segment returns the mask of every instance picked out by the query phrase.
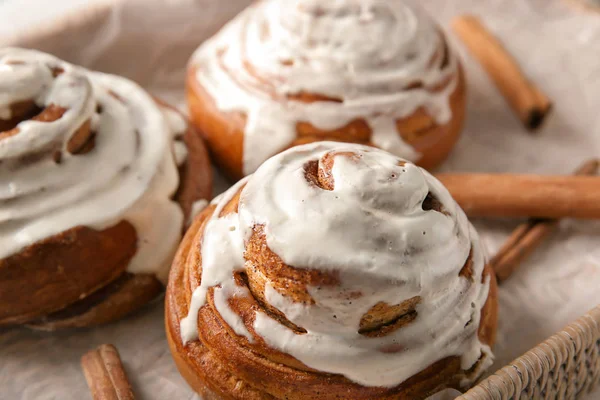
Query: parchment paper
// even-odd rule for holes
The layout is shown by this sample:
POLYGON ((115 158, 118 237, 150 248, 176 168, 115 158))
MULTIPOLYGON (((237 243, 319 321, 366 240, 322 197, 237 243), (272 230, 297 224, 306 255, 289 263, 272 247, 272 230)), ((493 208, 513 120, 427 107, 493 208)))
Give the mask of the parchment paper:
MULTIPOLYGON (((600 15, 582 10, 560 0, 427 0, 421 2, 446 28, 452 16, 466 12, 481 15, 518 59, 525 70, 555 102, 553 115, 541 131, 533 135, 526 133, 478 64, 457 44, 463 54, 469 85, 469 112, 465 134, 442 171, 527 172, 550 174, 570 174, 584 159, 600 156, 600 15)), ((9 38, 0 39, 0 43, 33 47, 50 52, 69 61, 102 71, 121 74, 137 81, 153 93, 179 106, 183 106, 183 86, 186 61, 196 46, 250 1, 246 0, 95 0, 79 12, 45 26, 34 26, 9 38)), ((119 348, 136 393, 143 399, 191 399, 195 397, 176 370, 165 341, 161 299, 127 320, 94 330, 48 334, 19 329, 0 331, 0 399, 84 399, 89 397, 78 359, 86 351, 102 343, 113 343, 119 348)), ((495 352, 497 359, 493 370, 506 364, 600 302, 600 222, 564 221, 558 232, 540 248, 500 290, 500 330, 495 352)), ((474 221, 490 253, 494 253, 519 221, 474 221)), ((589 398, 600 398, 599 392, 589 398)))

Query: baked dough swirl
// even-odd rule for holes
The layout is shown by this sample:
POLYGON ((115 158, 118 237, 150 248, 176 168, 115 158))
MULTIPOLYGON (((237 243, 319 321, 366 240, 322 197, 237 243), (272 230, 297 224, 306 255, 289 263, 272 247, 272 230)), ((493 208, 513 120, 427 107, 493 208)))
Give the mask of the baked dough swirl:
POLYGON ((381 150, 360 145, 322 142, 293 148, 268 160, 253 174, 219 197, 198 217, 184 239, 174 263, 167 292, 167 330, 172 352, 181 372, 195 390, 221 398, 292 399, 371 399, 422 398, 443 387, 465 387, 474 381, 491 362, 496 323, 496 282, 486 263, 478 235, 450 194, 433 176, 413 164, 381 150))
POLYGON ((465 106, 464 81, 458 59, 442 32, 422 10, 410 7, 401 0, 348 0, 329 2, 317 0, 298 0, 290 2, 262 0, 246 9, 215 36, 201 45, 191 58, 188 82, 188 97, 191 119, 204 135, 216 161, 234 177, 250 174, 267 158, 291 146, 321 140, 345 141, 374 145, 431 169, 442 161, 453 146, 462 128, 465 106))
MULTIPOLYGON (((28 323, 75 303, 118 279, 122 274, 150 276, 165 280, 193 201, 210 195, 210 166, 202 143, 194 138, 182 116, 168 106, 160 104, 136 84, 124 78, 83 69, 38 51, 3 47, 0 55, 0 323, 28 323), (180 180, 190 165, 198 169, 198 176, 180 180)), ((151 284, 153 292, 161 284, 151 284)))

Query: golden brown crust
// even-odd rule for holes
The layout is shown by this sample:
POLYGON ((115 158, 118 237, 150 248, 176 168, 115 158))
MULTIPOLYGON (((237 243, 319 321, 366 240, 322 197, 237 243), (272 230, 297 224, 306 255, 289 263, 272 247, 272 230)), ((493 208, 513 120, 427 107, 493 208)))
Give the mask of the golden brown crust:
MULTIPOLYGON (((183 139, 188 151, 188 155, 185 163, 179 169, 180 185, 175 198, 182 208, 184 215, 186 221, 188 221, 192 210, 193 203, 199 199, 205 199, 209 200, 212 196, 212 189, 213 181, 211 161, 206 147, 203 141, 191 124, 188 123, 183 139)), ((179 113, 175 108, 161 101, 160 99, 155 99, 159 104, 179 113)), ((186 223, 186 229, 188 224, 186 223)))
MULTIPOLYGON (((196 79, 196 67, 192 65, 188 71, 186 87, 186 94, 191 122, 204 137, 215 162, 232 178, 237 179, 243 177, 243 152, 244 130, 246 123, 246 116, 240 112, 223 112, 218 109, 213 99, 196 79)), ((433 169, 444 161, 458 140, 464 124, 466 105, 466 83, 462 67, 459 67, 458 85, 449 99, 453 118, 445 125, 438 125, 425 109, 419 108, 409 117, 396 121, 397 130, 404 140, 410 144, 422 155, 417 164, 427 169, 433 169)), ((372 145, 371 138, 372 131, 364 119, 357 119, 340 128, 333 130, 321 130, 306 122, 301 122, 296 125, 297 137, 290 147, 317 141, 338 141, 372 145)), ((321 100, 324 96, 303 93, 301 101, 308 102, 321 100)))
POLYGON ((0 119, 0 139, 10 136, 19 131, 14 131, 14 129, 20 121, 31 119, 40 114, 42 109, 37 106, 33 100, 26 100, 10 105, 10 112, 11 118, 7 120, 0 119))
POLYGON ((203 137, 210 151, 213 160, 229 177, 234 178, 242 177, 243 143, 243 128, 246 123, 246 116, 238 112, 222 113, 208 94, 197 82, 193 69, 189 69, 186 87, 186 95, 189 111, 190 121, 203 137))
POLYGON ((181 183, 177 192, 175 198, 182 208, 186 221, 189 220, 192 209, 193 203, 200 199, 211 199, 212 195, 212 167, 208 153, 203 141, 196 131, 189 125, 184 136, 184 141, 188 150, 188 157, 186 163, 179 168, 180 181, 181 183))
POLYGON ((27 322, 27 326, 34 329, 49 331, 66 328, 80 328, 96 326, 117 320, 138 309, 154 299, 163 291, 163 285, 154 275, 146 274, 136 274, 124 273, 116 280, 99 290, 62 310, 45 316, 39 320, 27 322))
POLYGON ((77 227, 27 247, 18 253, 0 261, 0 324, 17 324, 36 319, 65 307, 96 291, 119 277, 125 270, 130 259, 135 254, 137 237, 135 230, 131 224, 124 221, 100 232, 86 227, 77 227))
MULTIPOLYGON (((179 371, 194 390, 209 398, 230 399, 421 399, 445 387, 459 387, 461 379, 472 371, 462 371, 460 357, 451 357, 440 360, 396 387, 390 388, 365 387, 350 381, 343 376, 324 373, 308 367, 289 355, 271 348, 255 333, 253 325, 255 312, 260 310, 278 319, 299 334, 303 333, 281 314, 264 306, 264 280, 268 278, 270 284, 294 301, 303 302, 312 301, 305 287, 310 283, 335 285, 336 277, 287 266, 267 247, 260 227, 256 227, 245 253, 247 263, 244 276, 237 280, 238 285, 248 286, 253 297, 230 298, 230 306, 242 319, 247 330, 253 335, 254 340, 251 344, 246 337, 237 336, 216 310, 212 290, 207 297, 207 303, 198 313, 199 340, 182 343, 179 323, 187 315, 193 291, 198 287, 202 268, 201 249, 196 246, 201 241, 207 221, 215 210, 213 205, 197 217, 181 244, 172 267, 166 297, 166 326, 168 342, 179 371)), ((405 316, 409 317, 419 299, 415 298, 396 306, 382 304, 372 308, 364 318, 370 328, 379 329, 405 316)), ((495 338, 497 311, 496 283, 490 268, 486 266, 484 276, 491 276, 490 293, 483 308, 479 336, 482 342, 491 346, 495 338)), ((230 213, 236 209, 239 199, 236 195, 227 206, 230 213)), ((390 348, 385 351, 402 351, 398 348, 390 348)))
MULTIPOLYGON (((125 271, 137 248, 137 235, 133 226, 127 221, 121 221, 105 230, 95 230, 81 225, 38 242, 0 261, 0 325, 28 324, 37 328, 47 330, 70 327, 84 327, 102 324, 118 319, 142 306, 159 295, 164 287, 153 275, 131 275, 125 271)), ((212 191, 212 170, 206 149, 198 134, 189 126, 183 137, 188 149, 188 160, 180 169, 180 186, 175 198, 184 211, 185 219, 189 218, 193 202, 201 198, 209 199, 212 191)), ((84 151, 92 135, 85 123, 71 149, 77 152, 84 151)), ((29 104, 18 105, 20 119, 31 117, 33 108, 29 104)), ((39 116, 43 113, 56 116, 51 106, 42 111, 37 110, 39 116)))
POLYGON ((490 264, 487 264, 484 269, 483 275, 483 279, 487 279, 489 275, 490 282, 488 298, 482 309, 479 329, 478 331, 478 335, 481 342, 487 344, 491 347, 496 341, 497 328, 498 322, 498 288, 496 276, 490 264))

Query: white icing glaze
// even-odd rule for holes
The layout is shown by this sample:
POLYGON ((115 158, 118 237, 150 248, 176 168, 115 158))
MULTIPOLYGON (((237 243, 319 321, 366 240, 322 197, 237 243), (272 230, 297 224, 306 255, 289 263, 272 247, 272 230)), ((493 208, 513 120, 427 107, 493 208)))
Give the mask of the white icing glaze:
POLYGON ((188 154, 188 151, 186 146, 184 142, 182 141, 174 141, 173 145, 174 161, 175 161, 177 166, 182 166, 185 162, 187 158, 188 154))
POLYGON ((182 341, 185 343, 198 337, 197 326, 198 311, 205 302, 208 289, 221 284, 220 288, 215 288, 215 302, 218 310, 229 325, 233 327, 238 334, 251 338, 249 333, 241 322, 230 309, 228 305, 220 300, 234 293, 238 293, 239 288, 232 279, 232 273, 233 269, 244 263, 243 255, 244 247, 244 241, 240 233, 237 213, 222 218, 218 217, 224 207, 247 180, 242 179, 227 191, 214 199, 211 203, 217 205, 212 217, 205 228, 215 233, 204 236, 202 244, 203 248, 209 247, 220 250, 203 253, 203 264, 202 284, 193 292, 189 314, 181 321, 180 326, 182 341))
MULTIPOLYGON (((342 374, 353 381, 366 386, 393 387, 446 356, 460 356, 464 370, 471 368, 483 353, 487 355, 478 366, 483 371, 492 361, 490 349, 479 341, 477 334, 481 311, 489 293, 489 278, 482 279, 485 259, 477 233, 448 192, 432 175, 410 163, 399 165, 400 159, 381 150, 359 145, 323 142, 293 148, 268 160, 256 172, 213 201, 217 209, 205 227, 202 245, 202 273, 200 286, 194 291, 188 316, 181 323, 182 341, 197 339, 197 313, 206 301, 207 290, 213 286, 220 295, 247 295, 234 283, 233 272, 245 269, 244 246, 256 225, 263 225, 268 246, 288 265, 322 271, 338 271, 340 285, 307 288, 316 304, 304 305, 293 302, 267 284, 265 294, 268 303, 285 314, 290 321, 306 330, 307 334, 297 334, 263 312, 257 312, 253 328, 270 346, 293 356, 310 367, 326 372, 342 374), (361 317, 377 303, 399 304, 416 296, 422 298, 417 306, 417 318, 409 324, 383 337, 373 338, 358 334, 361 317), (353 152, 359 157, 336 156, 331 173, 335 186, 330 192, 307 182, 304 167, 311 160, 321 160, 329 152, 353 152), (220 211, 244 183, 237 213, 219 217, 220 211), (422 210, 422 204, 429 192, 443 204, 444 212, 422 210), (472 257, 473 281, 459 275, 470 253, 472 257), (389 353, 382 350, 401 345, 402 351, 389 353), (349 294, 358 292, 363 296, 349 299, 349 294)), ((240 318, 221 297, 216 309, 238 334, 250 337, 240 318)))
POLYGON ((125 219, 135 227, 138 238, 136 253, 127 269, 133 273, 154 273, 164 281, 172 257, 180 239, 184 216, 178 204, 171 199, 180 183, 173 152, 178 154, 178 162, 183 162, 186 155, 184 145, 176 137, 183 135, 181 121, 177 122, 173 111, 161 107, 138 85, 124 78, 85 70, 38 51, 13 48, 0 49, 0 109, 10 109, 10 105, 20 101, 33 100, 41 109, 52 104, 68 109, 63 116, 54 122, 25 121, 18 124, 18 134, 0 139, 0 259, 9 256, 34 243, 77 226, 105 229, 125 219), (65 146, 75 131, 87 120, 91 120, 92 130, 96 132, 94 149, 85 154, 71 154, 65 146), (57 150, 62 154, 60 163, 55 162, 52 155, 57 150), (59 68, 64 71, 54 79, 51 68, 59 68))
POLYGON ((243 166, 245 174, 251 173, 266 159, 288 147, 296 137, 296 123, 309 122, 318 128, 331 130, 342 127, 354 120, 364 118, 373 132, 371 140, 375 145, 407 159, 417 161, 420 155, 397 133, 395 121, 408 116, 423 106, 441 125, 452 119, 449 98, 456 88, 458 60, 449 48, 447 65, 443 65, 444 37, 435 24, 419 9, 412 9, 399 0, 341 0, 329 2, 318 0, 297 0, 290 2, 275 0, 264 0, 249 7, 197 50, 191 60, 192 67, 197 68, 197 80, 208 92, 222 111, 242 111, 248 116, 245 128, 243 166), (311 103, 289 100, 286 95, 301 93, 317 93, 342 102, 319 101, 311 103), (406 90, 411 84, 422 83, 422 87, 406 90))
POLYGON ((190 218, 189 222, 191 223, 196 216, 208 206, 208 201, 204 199, 202 199, 195 201, 192 205, 190 214, 190 218))
POLYGON ((163 107, 163 112, 166 118, 168 124, 171 130, 174 134, 175 141, 173 143, 174 148, 173 149, 176 165, 181 166, 185 163, 188 153, 187 147, 183 141, 183 137, 188 127, 186 121, 180 113, 168 107, 163 107))

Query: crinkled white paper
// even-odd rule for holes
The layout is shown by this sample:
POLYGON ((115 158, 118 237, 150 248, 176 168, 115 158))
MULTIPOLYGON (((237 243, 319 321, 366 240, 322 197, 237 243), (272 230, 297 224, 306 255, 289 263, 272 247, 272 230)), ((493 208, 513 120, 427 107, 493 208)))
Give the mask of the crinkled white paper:
MULTIPOLYGON (((600 156, 600 14, 584 11, 563 0, 422 0, 422 4, 447 28, 452 17, 465 12, 480 15, 516 57, 524 69, 555 102, 553 114, 544 128, 535 134, 526 133, 479 65, 460 46, 469 82, 469 113, 465 134, 443 169, 447 171, 526 172, 549 174, 569 174, 585 159, 600 156)), ((195 47, 244 6, 250 0, 95 0, 85 9, 44 27, 35 26, 9 39, 0 39, 0 43, 34 47, 93 69, 121 74, 137 81, 151 92, 179 106, 183 106, 183 89, 186 61, 195 47)), ((94 330, 49 334, 20 329, 0 331, 0 399, 84 399, 89 397, 78 359, 86 351, 104 343, 114 343, 119 349, 137 395, 144 399, 191 399, 196 397, 178 374, 171 359, 163 330, 162 301, 158 301, 127 320, 94 330)), ((500 290, 500 328, 494 369, 503 366, 600 302, 600 223, 564 221, 560 228, 500 290)), ((496 250, 519 221, 474 221, 491 254, 496 250)))

